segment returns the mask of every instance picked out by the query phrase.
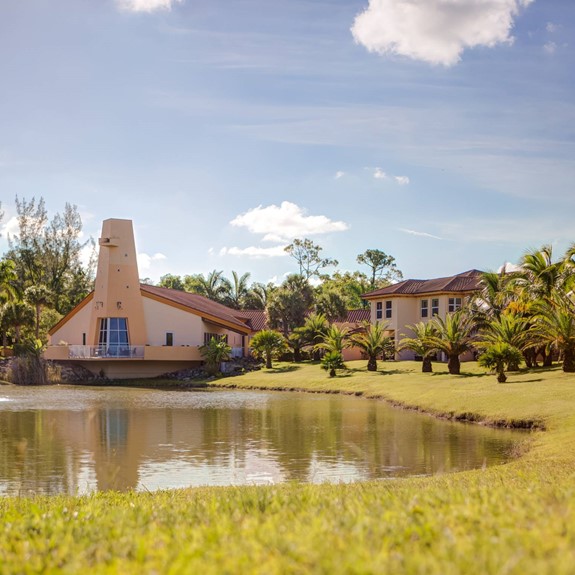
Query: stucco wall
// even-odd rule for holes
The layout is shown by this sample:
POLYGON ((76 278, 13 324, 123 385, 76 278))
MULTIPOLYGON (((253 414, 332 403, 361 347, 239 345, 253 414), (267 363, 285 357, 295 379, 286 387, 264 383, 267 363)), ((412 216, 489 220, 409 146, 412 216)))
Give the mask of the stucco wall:
POLYGON ((90 325, 90 320, 93 302, 89 300, 86 305, 82 308, 53 334, 50 339, 51 345, 57 345, 64 342, 70 345, 83 345, 82 333, 86 333, 87 342, 90 342, 90 335, 88 332, 90 325))

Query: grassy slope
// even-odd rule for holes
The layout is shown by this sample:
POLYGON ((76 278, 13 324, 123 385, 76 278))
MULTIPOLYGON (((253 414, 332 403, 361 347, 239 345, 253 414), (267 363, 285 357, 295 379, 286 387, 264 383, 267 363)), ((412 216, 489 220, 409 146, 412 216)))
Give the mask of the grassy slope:
POLYGON ((317 366, 285 367, 220 381, 218 385, 339 391, 381 397, 439 414, 460 415, 492 422, 540 421, 548 430, 531 435, 531 450, 520 459, 505 466, 445 476, 344 485, 282 485, 270 487, 206 488, 147 494, 105 494, 76 498, 0 499, 1 526, 0 573, 42 572, 141 573, 149 572, 190 573, 260 572, 265 573, 366 573, 575 573, 575 378, 557 370, 512 375, 508 384, 498 386, 493 375, 469 375, 455 377, 444 374, 421 375, 417 363, 384 364, 385 373, 365 373, 363 362, 357 362, 350 373, 332 380, 317 366))

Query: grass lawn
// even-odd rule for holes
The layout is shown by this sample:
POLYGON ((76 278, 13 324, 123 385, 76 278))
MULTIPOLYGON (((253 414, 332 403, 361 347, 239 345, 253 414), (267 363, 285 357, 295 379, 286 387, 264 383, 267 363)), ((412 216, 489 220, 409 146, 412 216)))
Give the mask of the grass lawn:
POLYGON ((289 484, 266 487, 206 488, 135 494, 108 493, 79 497, 0 498, 0 573, 325 573, 550 574, 575 573, 575 377, 556 368, 511 374, 507 384, 497 384, 495 377, 471 364, 463 364, 463 376, 448 376, 443 365, 434 364, 435 374, 420 374, 420 363, 379 363, 379 373, 367 373, 364 362, 349 362, 350 370, 332 379, 317 365, 277 364, 276 368, 214 381, 217 386, 342 392, 381 398, 439 415, 502 425, 536 425, 543 430, 530 433, 524 455, 507 465, 451 475, 336 485, 289 484))

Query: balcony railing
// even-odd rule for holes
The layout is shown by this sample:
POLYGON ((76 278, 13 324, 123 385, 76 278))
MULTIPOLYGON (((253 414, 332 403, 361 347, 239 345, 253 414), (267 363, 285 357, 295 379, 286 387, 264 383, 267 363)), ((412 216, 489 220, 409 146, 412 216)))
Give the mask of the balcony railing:
POLYGON ((103 345, 95 346, 73 345, 68 346, 70 359, 87 359, 104 358, 108 359, 112 358, 125 359, 144 359, 144 346, 131 346, 122 344, 116 345, 103 345))

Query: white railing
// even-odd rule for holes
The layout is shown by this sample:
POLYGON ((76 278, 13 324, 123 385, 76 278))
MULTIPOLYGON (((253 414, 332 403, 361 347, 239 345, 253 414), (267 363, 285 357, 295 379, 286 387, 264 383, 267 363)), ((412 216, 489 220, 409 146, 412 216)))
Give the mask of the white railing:
POLYGON ((69 359, 92 359, 97 358, 116 359, 143 359, 144 355, 144 346, 131 346, 123 344, 116 345, 87 346, 81 345, 69 345, 69 359))

